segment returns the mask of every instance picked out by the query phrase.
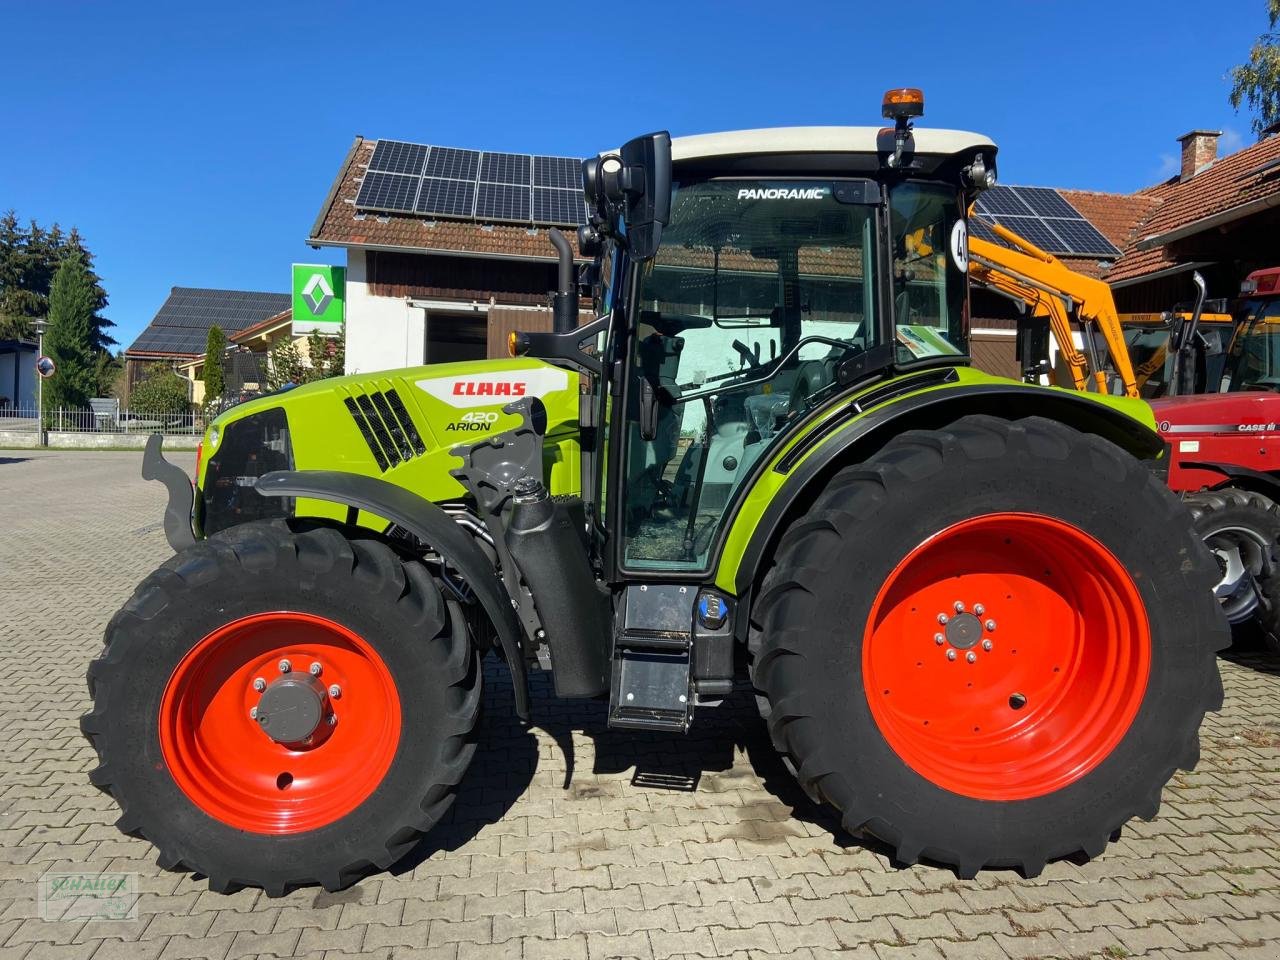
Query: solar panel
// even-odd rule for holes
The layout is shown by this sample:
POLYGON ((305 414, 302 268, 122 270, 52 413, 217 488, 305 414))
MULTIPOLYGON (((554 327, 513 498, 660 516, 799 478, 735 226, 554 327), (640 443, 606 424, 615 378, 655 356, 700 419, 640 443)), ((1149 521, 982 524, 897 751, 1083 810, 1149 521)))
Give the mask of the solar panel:
POLYGON ((573 158, 469 150, 381 139, 375 145, 355 201, 356 209, 491 221, 575 225, 587 221, 581 190, 581 161, 573 158))
POLYGON ((581 171, 581 162, 570 158, 538 156, 534 158, 534 178, 533 183, 535 187, 549 187, 565 189, 580 190, 582 186, 581 171))
POLYGON ((976 202, 976 207, 979 212, 996 216, 1004 215, 1023 216, 1031 215, 1033 211, 1009 187, 997 186, 980 193, 976 202))
POLYGON ((1086 219, 1046 218, 1045 222, 1069 245, 1071 253, 1086 255, 1092 254, 1104 257, 1114 257, 1119 255, 1119 250, 1086 219))
POLYGON ((439 177, 462 180, 475 180, 479 163, 480 155, 478 151, 444 147, 432 147, 423 172, 426 177, 439 177))
POLYGON ((1063 240, 1039 218, 1030 216, 1002 216, 995 219, 998 223, 1039 247, 1050 252, 1067 252, 1063 240))
MULTIPOLYGON (((1053 254, 1075 256, 1117 257, 1121 253, 1110 241, 1076 210, 1060 192, 1051 188, 997 186, 979 195, 975 205, 976 213, 1013 231, 1032 243, 1053 254)), ((975 217, 970 224, 975 235, 987 240, 989 231, 977 226, 975 217)))
POLYGON ((478 186, 476 195, 475 218, 480 219, 506 220, 527 223, 530 219, 530 188, 526 185, 481 182, 478 186))
POLYGON ((373 171, 417 175, 421 173, 423 164, 430 148, 425 145, 389 140, 379 140, 369 164, 369 170, 373 171))
POLYGON ((388 173, 366 173, 356 199, 356 207, 364 209, 390 211, 413 211, 420 181, 419 177, 388 173))
POLYGON ((485 152, 481 157, 479 180, 483 182, 529 186, 530 182, 530 175, 532 156, 519 154, 485 152))
POLYGON ((561 224, 580 224, 586 222, 585 204, 580 190, 557 189, 544 187, 534 187, 533 192, 533 221, 538 223, 561 224))
POLYGON ((1050 188, 1030 187, 1009 187, 1030 209, 1036 215, 1043 217, 1053 217, 1078 219, 1081 215, 1064 199, 1058 191, 1050 188))
POLYGON ((969 232, 971 235, 990 242, 1002 244, 1003 242, 983 219, 977 216, 969 217, 968 226, 969 232))
POLYGON ((431 214, 463 218, 469 218, 474 215, 476 184, 470 181, 424 177, 415 208, 415 212, 422 214, 431 214))

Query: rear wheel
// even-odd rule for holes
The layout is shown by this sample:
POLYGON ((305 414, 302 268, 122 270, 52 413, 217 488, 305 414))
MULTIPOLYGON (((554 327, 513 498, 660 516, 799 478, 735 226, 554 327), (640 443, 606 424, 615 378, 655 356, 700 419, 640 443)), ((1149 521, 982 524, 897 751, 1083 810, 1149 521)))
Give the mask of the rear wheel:
POLYGON ((335 890, 402 857, 446 810, 474 750, 472 736, 481 700, 478 660, 459 611, 447 604, 422 564, 403 560, 381 541, 345 536, 327 526, 296 532, 280 521, 242 525, 182 551, 146 580, 108 626, 104 653, 88 671, 94 709, 81 722, 101 761, 91 779, 120 802, 120 829, 154 843, 162 866, 203 872, 215 891, 258 885, 274 896, 313 882, 335 890))
POLYGON ((1265 496, 1232 488, 1190 494, 1184 501, 1193 514, 1195 529, 1213 554, 1218 566, 1219 578, 1214 590, 1229 621, 1235 626, 1256 619, 1266 636, 1280 634, 1280 609, 1270 599, 1264 585, 1277 578, 1277 553, 1280 548, 1280 506, 1265 496))
POLYGON ((811 510, 784 535, 753 612, 753 672, 773 739, 809 793, 840 808, 847 830, 866 831, 893 845, 902 863, 933 858, 969 877, 984 866, 1013 866, 1032 876, 1052 857, 1099 853, 1113 832, 1135 815, 1155 816, 1162 787, 1176 769, 1197 762, 1199 721, 1222 701, 1214 652, 1226 643, 1226 625, 1210 591, 1215 569, 1177 500, 1138 462, 1108 443, 1049 421, 968 417, 943 431, 903 433, 868 462, 836 473, 811 510))

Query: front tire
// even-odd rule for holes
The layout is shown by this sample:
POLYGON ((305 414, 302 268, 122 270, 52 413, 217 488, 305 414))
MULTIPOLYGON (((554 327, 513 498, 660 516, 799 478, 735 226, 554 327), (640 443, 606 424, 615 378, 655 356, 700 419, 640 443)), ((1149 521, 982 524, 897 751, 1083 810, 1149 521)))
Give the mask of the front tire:
POLYGON ((903 433, 867 462, 836 473, 813 506, 783 537, 754 609, 753 674, 773 740, 807 792, 838 807, 846 830, 867 832, 894 846, 898 861, 938 860, 968 878, 984 867, 1014 867, 1035 876, 1050 858, 1101 852, 1111 835, 1133 816, 1154 817, 1162 788, 1178 767, 1190 769, 1198 758, 1198 728, 1205 712, 1219 707, 1223 696, 1214 653, 1228 642, 1227 626, 1210 590, 1215 569, 1180 504, 1141 463, 1099 438, 1036 417, 1014 423, 989 417, 966 417, 942 431, 903 433))
POLYGON ((380 540, 345 536, 331 527, 296 529, 278 520, 238 526, 180 552, 144 581, 107 627, 103 654, 88 669, 93 709, 81 723, 101 762, 90 778, 122 807, 117 827, 156 845, 161 867, 202 872, 216 892, 257 885, 273 896, 316 882, 334 891, 403 857, 448 808, 472 755, 481 694, 478 656, 458 610, 450 608, 422 563, 403 560, 380 540))

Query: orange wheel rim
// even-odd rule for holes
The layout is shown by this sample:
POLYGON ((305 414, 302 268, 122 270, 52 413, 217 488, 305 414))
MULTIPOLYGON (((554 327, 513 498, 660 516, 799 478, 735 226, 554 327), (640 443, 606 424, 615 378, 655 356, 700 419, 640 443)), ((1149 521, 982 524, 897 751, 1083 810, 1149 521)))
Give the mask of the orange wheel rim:
POLYGON ((1108 757, 1126 734, 1145 696, 1151 657, 1150 631, 1143 602, 1131 575, 1106 547, 1073 525, 1042 515, 999 513, 964 520, 929 538, 897 565, 876 597, 864 636, 862 660, 865 695, 879 730, 899 757, 917 773, 942 789, 977 799, 1007 801, 1043 796, 1078 781, 1108 757))
POLYGON ((163 695, 159 713, 159 740, 165 763, 181 791, 206 814, 236 829, 263 834, 291 834, 317 829, 339 820, 367 799, 384 777, 398 748, 401 722, 400 701, 394 681, 383 660, 363 638, 332 620, 304 613, 272 611, 228 623, 201 639, 174 669, 163 695), (301 705, 318 717, 308 737, 278 743, 256 717, 262 703, 301 705), (284 701, 280 699, 285 678, 294 684, 284 701))

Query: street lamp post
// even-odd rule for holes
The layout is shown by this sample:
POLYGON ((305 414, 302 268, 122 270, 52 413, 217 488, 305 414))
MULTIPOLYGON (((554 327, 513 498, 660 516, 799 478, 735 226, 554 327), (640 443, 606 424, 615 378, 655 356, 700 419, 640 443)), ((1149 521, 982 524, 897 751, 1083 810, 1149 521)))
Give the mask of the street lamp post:
MULTIPOLYGON (((45 430, 43 415, 43 389, 44 375, 37 371, 37 386, 38 390, 37 407, 38 429, 38 440, 41 447, 47 446, 47 437, 45 430)), ((43 337, 48 325, 48 320, 44 318, 37 318, 31 321, 38 338, 37 351, 37 362, 44 356, 43 345, 43 337)))

